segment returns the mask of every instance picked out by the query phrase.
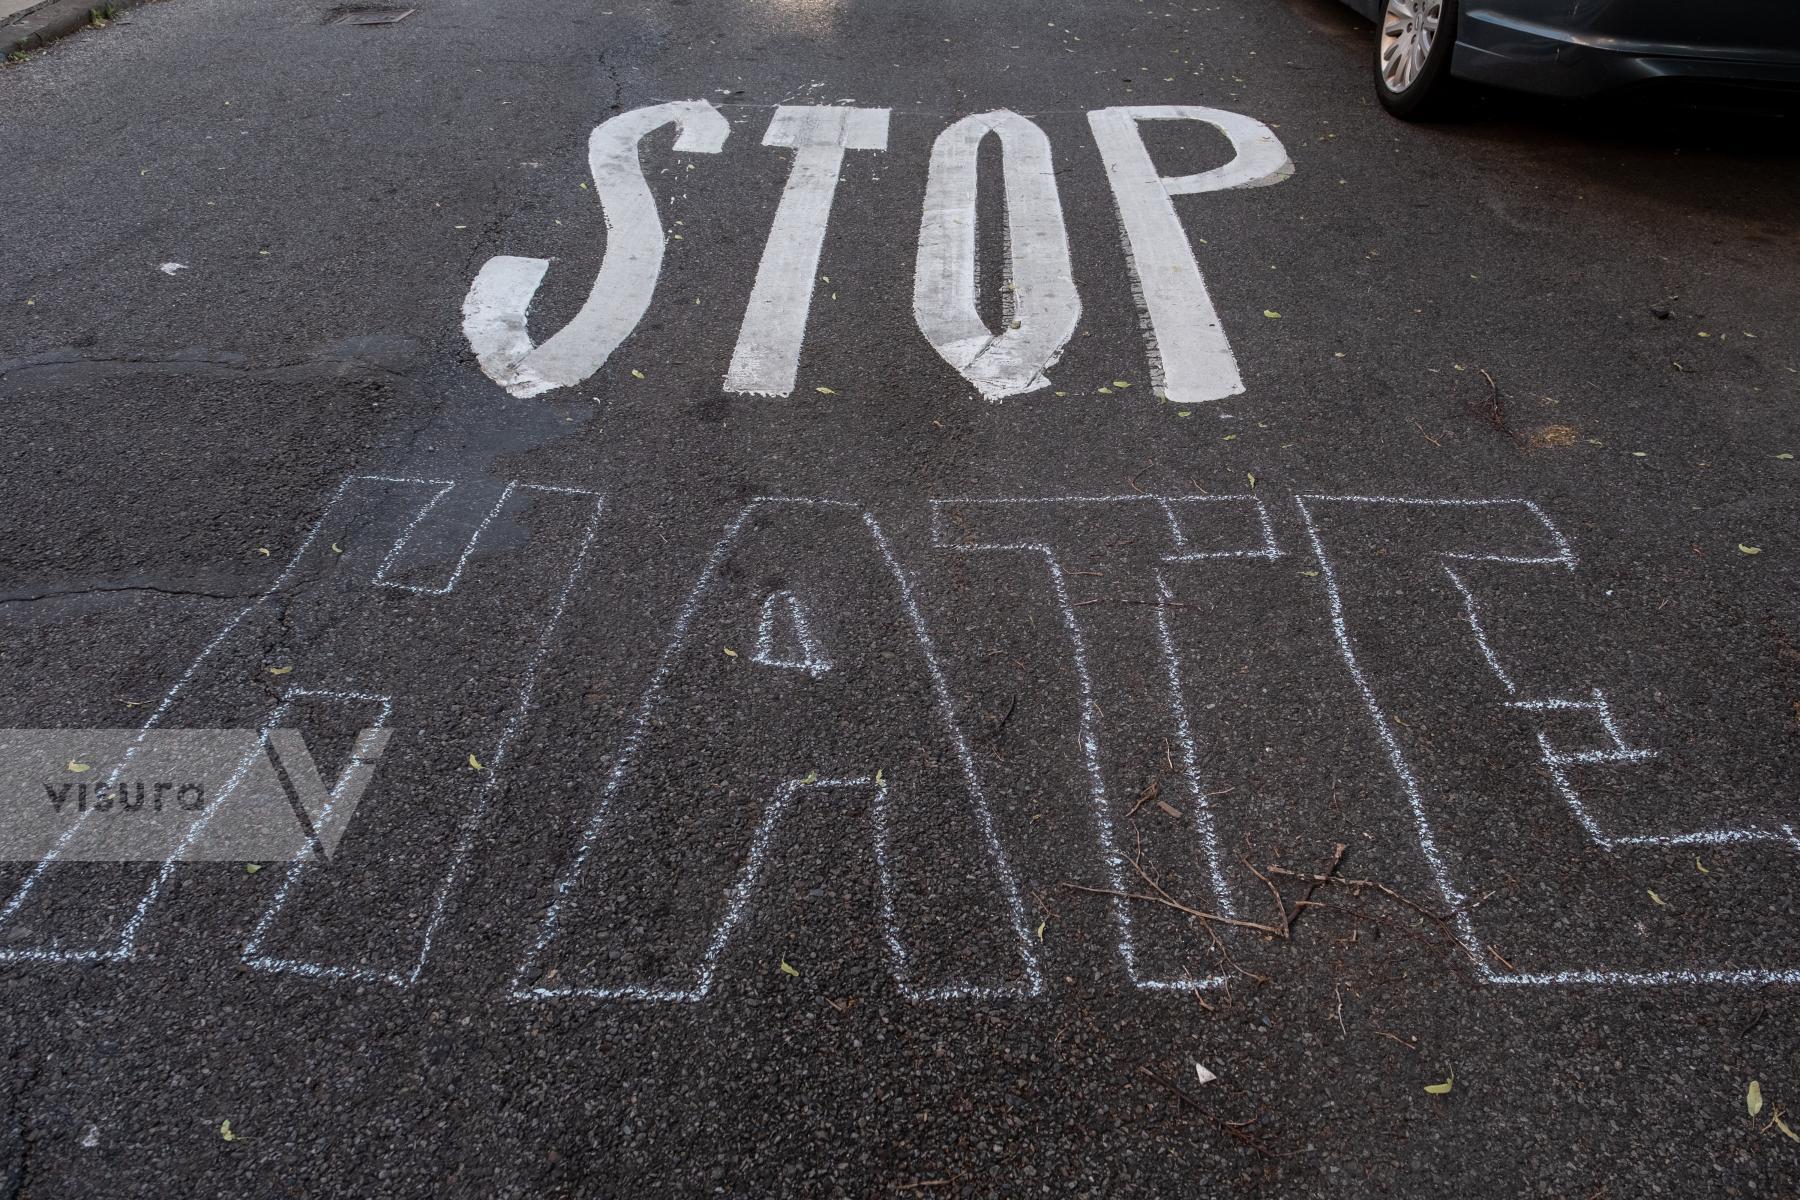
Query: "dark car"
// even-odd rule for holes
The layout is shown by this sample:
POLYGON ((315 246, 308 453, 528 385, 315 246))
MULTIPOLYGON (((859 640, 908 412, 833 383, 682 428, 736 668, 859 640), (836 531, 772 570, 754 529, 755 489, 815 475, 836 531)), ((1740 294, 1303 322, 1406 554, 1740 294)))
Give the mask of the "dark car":
POLYGON ((1350 7, 1378 23, 1375 71, 1377 93, 1385 108, 1402 117, 1424 116, 1439 103, 1454 78, 1558 97, 1585 97, 1637 82, 1669 79, 1800 90, 1800 0, 1344 0, 1350 7))

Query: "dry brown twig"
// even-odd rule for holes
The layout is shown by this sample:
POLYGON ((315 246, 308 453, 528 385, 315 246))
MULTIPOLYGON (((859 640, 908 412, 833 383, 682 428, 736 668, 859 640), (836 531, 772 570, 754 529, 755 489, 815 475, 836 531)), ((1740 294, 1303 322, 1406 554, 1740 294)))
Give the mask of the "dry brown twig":
MULTIPOLYGON (((1240 861, 1269 888, 1276 904, 1281 923, 1276 925, 1225 916, 1196 908, 1173 897, 1144 870, 1139 857, 1127 855, 1127 860, 1141 880, 1154 894, 1096 887, 1065 881, 1060 886, 1069 890, 1161 904, 1205 922, 1248 929, 1284 940, 1290 940, 1292 927, 1302 907, 1318 906, 1310 899, 1319 883, 1332 881, 1346 849, 1345 844, 1335 844, 1333 858, 1324 874, 1306 875, 1271 866, 1270 872, 1314 881, 1303 899, 1291 910, 1285 905, 1275 884, 1240 855, 1240 861)), ((1131 811, 1135 813, 1147 801, 1154 798, 1160 784, 1153 781, 1131 811)))
POLYGON ((1187 1092, 1145 1067, 1139 1067, 1140 1074, 1167 1089, 1198 1113, 1218 1130, 1254 1151, 1261 1156, 1272 1161, 1282 1157, 1259 1140, 1246 1132, 1244 1127, 1254 1122, 1233 1122, 1227 1121, 1213 1113, 1187 1092))
POLYGON ((1065 880, 1060 886, 1069 890, 1166 905, 1209 924, 1217 923, 1250 929, 1280 937, 1282 932, 1275 927, 1259 923, 1226 917, 1196 909, 1164 895, 1153 895, 1116 889, 1091 887, 1065 880))
POLYGON ((1435 921, 1444 922, 1446 918, 1406 897, 1389 886, 1378 881, 1353 878, 1342 878, 1332 875, 1298 872, 1272 864, 1269 868, 1270 873, 1323 884, 1330 883, 1358 890, 1365 888, 1375 889, 1395 901, 1435 921))
POLYGON ((1257 870, 1241 853, 1239 861, 1268 888, 1276 905, 1281 922, 1281 936, 1287 937, 1292 925, 1292 921, 1279 890, 1269 878, 1257 870))
POLYGON ((1419 1053, 1418 1047, 1412 1044, 1398 1035, 1384 1030, 1374 1030, 1380 1036, 1396 1042, 1413 1053, 1419 1053))
POLYGON ((1319 876, 1311 881, 1301 900, 1295 905, 1293 916, 1289 919, 1288 926, 1290 930, 1294 921, 1298 919, 1300 909, 1313 905, 1313 896, 1318 886, 1333 877, 1347 849, 1347 844, 1335 842, 1332 860, 1325 871, 1319 876))
POLYGON ((1491 375, 1484 368, 1479 371, 1491 387, 1485 405, 1473 399, 1464 401, 1464 409, 1471 415, 1484 420, 1497 432, 1508 438, 1517 447, 1523 449, 1525 443, 1510 425, 1504 399, 1491 375))
POLYGON ((1376 890, 1390 899, 1416 912, 1437 924, 1451 941, 1473 960, 1479 962, 1479 956, 1457 936, 1450 926, 1448 918, 1410 899, 1386 884, 1374 880, 1343 878, 1335 875, 1300 873, 1271 864, 1270 873, 1299 879, 1303 879, 1350 888, 1356 890, 1367 888, 1376 890))
MULTIPOLYGON (((1199 920, 1228 967, 1259 983, 1272 983, 1271 978, 1245 969, 1234 960, 1214 929, 1214 924, 1251 930, 1285 941, 1292 941, 1292 929, 1302 911, 1309 908, 1335 908, 1313 898, 1319 887, 1331 885, 1350 888, 1354 892, 1365 888, 1374 890, 1435 923, 1444 935, 1474 961, 1480 962, 1477 953, 1456 936, 1447 919, 1377 880, 1345 878, 1336 875, 1348 846, 1336 842, 1330 862, 1323 872, 1298 872, 1272 864, 1262 873, 1240 855, 1240 861, 1271 890, 1281 922, 1277 925, 1226 916, 1196 908, 1173 897, 1146 872, 1137 854, 1126 858, 1150 892, 1095 887, 1064 880, 1060 886, 1067 890, 1163 905, 1199 920), (1308 885, 1304 895, 1289 908, 1270 876, 1275 875, 1306 881, 1308 885)), ((1153 798, 1148 787, 1132 810, 1132 814, 1153 798)), ((1342 908, 1348 915, 1379 922, 1379 918, 1342 908)), ((1503 963, 1507 962, 1491 945, 1487 949, 1503 963)), ((1141 855, 1141 831, 1138 851, 1141 855)))
MULTIPOLYGON (((1202 927, 1208 935, 1219 955, 1228 968, 1257 984, 1267 984, 1272 982, 1272 978, 1249 970, 1241 966, 1230 953, 1228 949, 1211 924, 1203 922, 1202 927)), ((1229 986, 1227 982, 1227 996, 1230 997, 1229 986)))

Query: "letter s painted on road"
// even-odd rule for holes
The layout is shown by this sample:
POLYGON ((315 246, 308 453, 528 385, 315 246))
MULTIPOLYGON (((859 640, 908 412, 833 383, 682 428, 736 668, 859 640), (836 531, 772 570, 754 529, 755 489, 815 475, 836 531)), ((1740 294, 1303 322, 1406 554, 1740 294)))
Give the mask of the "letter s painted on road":
POLYGON ((638 162, 638 146, 645 136, 670 123, 679 128, 674 148, 682 152, 719 153, 729 133, 728 122, 708 101, 677 101, 626 112, 594 128, 589 140, 589 163, 608 230, 603 262, 586 302, 564 329, 535 347, 527 330, 527 310, 548 268, 548 259, 496 255, 482 266, 463 304, 464 331, 486 374, 521 399, 582 382, 598 370, 647 312, 660 271, 665 239, 655 201, 638 162))

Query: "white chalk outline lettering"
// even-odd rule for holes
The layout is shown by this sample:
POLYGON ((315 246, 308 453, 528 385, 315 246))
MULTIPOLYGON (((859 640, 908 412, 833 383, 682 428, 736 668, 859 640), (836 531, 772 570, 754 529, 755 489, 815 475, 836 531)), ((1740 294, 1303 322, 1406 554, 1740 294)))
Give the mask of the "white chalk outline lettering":
MULTIPOLYGON (((1566 537, 1534 501, 1519 499, 1451 499, 1346 495, 1298 495, 1294 499, 1325 586, 1328 614, 1338 649, 1410 807, 1420 848, 1474 969, 1484 983, 1515 986, 1616 985, 1627 986, 1800 984, 1800 969, 1782 968, 1631 970, 1582 969, 1539 972, 1502 971, 1494 968, 1478 950, 1482 943, 1467 909, 1468 901, 1453 880, 1437 843, 1423 788, 1392 731, 1384 709, 1362 669, 1350 634, 1335 565, 1327 552, 1311 508, 1317 504, 1346 504, 1473 508, 1520 506, 1540 523, 1555 551, 1544 556, 1438 552, 1441 560, 1560 566, 1572 572, 1578 562, 1566 537)), ((1541 748, 1561 760, 1550 766, 1553 779, 1585 831, 1601 846, 1689 844, 1697 836, 1720 840, 1779 840, 1765 831, 1707 831, 1700 835, 1657 835, 1629 838, 1605 835, 1586 813, 1560 769, 1568 761, 1539 734, 1541 748)), ((1586 709, 1598 713, 1616 748, 1601 755, 1624 755, 1623 761, 1642 761, 1642 753, 1626 744, 1598 690, 1589 701, 1558 698, 1509 702, 1518 709, 1586 709)), ((1516 684, 1499 660, 1467 586, 1452 569, 1449 577, 1464 601, 1465 614, 1483 656, 1509 696, 1516 684)), ((1800 845, 1791 828, 1782 827, 1781 837, 1800 845)))
MULTIPOLYGON (((577 488, 509 482, 505 495, 517 488, 592 497, 596 505, 550 621, 545 625, 523 680, 511 719, 498 744, 489 753, 487 776, 479 799, 464 823, 449 871, 436 892, 420 955, 412 971, 391 977, 378 972, 364 974, 405 986, 415 981, 430 951, 430 941, 449 895, 459 879, 479 821, 488 804, 508 752, 530 702, 537 670, 597 532, 603 501, 600 495, 577 488)), ((354 473, 341 481, 273 583, 222 625, 161 699, 110 776, 108 786, 115 785, 141 745, 221 644, 249 617, 289 583, 353 484, 367 483, 440 489, 411 520, 382 564, 391 562, 428 512, 456 484, 447 480, 354 473)), ((18 961, 61 964, 128 961, 134 956, 139 930, 180 861, 179 856, 247 771, 254 753, 237 768, 221 795, 193 824, 175 852, 164 861, 112 944, 78 948, 0 946, 0 963, 18 961)), ((384 716, 372 729, 384 729, 391 714, 391 696, 296 689, 261 723, 258 753, 265 752, 270 733, 297 697, 314 696, 382 704, 384 716)), ((14 917, 85 819, 85 813, 34 866, 0 910, 0 928, 14 917)), ((254 966, 332 976, 337 969, 259 960, 254 966)), ((281 890, 282 897, 308 862, 296 862, 281 890)), ((479 530, 458 562, 457 574, 479 536, 479 530)), ((270 911, 252 941, 261 938, 274 914, 270 911)), ((359 754, 345 770, 358 765, 359 754)))
MULTIPOLYGON (((930 1000, 1023 998, 1039 995, 1043 989, 1042 973, 1027 927, 1021 889, 1006 856, 968 745, 956 718, 948 687, 910 582, 874 514, 849 501, 798 497, 759 497, 751 500, 728 525, 676 616, 671 633, 635 711, 632 724, 568 866, 553 885, 552 898, 534 939, 513 975, 509 993, 513 999, 535 1001, 563 998, 694 1001, 704 997, 705 989, 670 989, 636 984, 596 985, 530 983, 561 930, 561 916, 599 845, 615 799, 628 778, 642 748, 647 728, 676 662, 687 645, 690 629, 724 562, 734 550, 750 520, 760 508, 793 505, 830 507, 858 511, 893 580, 931 679, 939 716, 955 747, 964 783, 993 869, 1005 900, 1025 979, 1007 985, 954 984, 922 989, 899 977, 897 983, 907 999, 930 1000)), ((898 933, 887 913, 889 949, 898 951, 898 933)))
POLYGON ((759 618, 757 640, 750 660, 764 666, 802 671, 816 678, 830 671, 832 664, 813 632, 803 605, 794 593, 784 590, 772 593, 765 599, 759 618), (779 657, 775 649, 775 629, 784 608, 789 627, 800 652, 797 658, 779 657))
MULTIPOLYGON (((1099 724, 1082 621, 1067 589, 1065 570, 1054 547, 1044 542, 971 543, 946 540, 942 523, 944 508, 986 505, 1155 504, 1166 522, 1174 552, 1160 557, 1164 563, 1191 562, 1214 558, 1276 559, 1282 556, 1262 501, 1251 494, 1171 497, 1135 494, 1023 498, 978 497, 932 500, 931 537, 933 547, 962 553, 1025 552, 1041 555, 1070 646, 1070 660, 1078 690, 1078 738, 1088 782, 1089 805, 1109 888, 1125 892, 1124 860, 1111 812, 1097 730, 1099 724), (1196 551, 1176 515, 1176 505, 1248 503, 1257 516, 1263 544, 1249 549, 1196 551)), ((1185 706, 1181 669, 1165 607, 1172 594, 1160 569, 1154 577, 1158 595, 1158 639, 1170 685, 1170 704, 1183 761, 1183 779, 1189 789, 1196 830, 1204 848, 1221 914, 1235 915, 1235 903, 1223 871, 1210 799, 1199 777, 1198 756, 1185 706)), ((1112 902, 1120 959, 1133 986, 1146 990, 1177 990, 1224 985, 1224 976, 1147 978, 1138 969, 1132 918, 1127 902, 1116 896, 1112 902)))

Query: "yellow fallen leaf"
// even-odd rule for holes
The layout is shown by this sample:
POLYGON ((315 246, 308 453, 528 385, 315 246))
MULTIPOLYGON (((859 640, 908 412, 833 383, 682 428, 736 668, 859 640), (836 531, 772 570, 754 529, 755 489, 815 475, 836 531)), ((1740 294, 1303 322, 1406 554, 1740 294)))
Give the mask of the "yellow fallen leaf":
POLYGON ((735 658, 739 656, 736 650, 730 647, 724 647, 723 650, 724 655, 728 657, 735 658))
POLYGON ((1429 1094, 1436 1095, 1447 1095, 1452 1091, 1454 1080, 1454 1074, 1453 1069, 1448 1078, 1443 1082, 1424 1086, 1424 1090, 1429 1094))
POLYGON ((271 551, 265 546, 259 546, 256 550, 257 554, 264 557, 268 557, 271 555, 271 551))
POLYGON ((1312 570, 1303 570, 1299 573, 1306 577, 1313 578, 1319 576, 1319 572, 1312 570))
POLYGON ((255 863, 245 863, 244 868, 245 874, 254 874, 259 872, 262 868, 261 864, 255 863))
POLYGON ((1749 556, 1756 555, 1762 553, 1761 548, 1740 543, 1737 547, 1740 553, 1749 556))
POLYGON ((1036 930, 1037 939, 1042 943, 1044 939, 1044 935, 1047 922, 1042 920, 1036 930))
POLYGON ((338 543, 334 542, 331 545, 332 552, 335 554, 342 554, 343 552, 341 547, 338 543))
POLYGON ((1113 394, 1111 388, 1103 386, 1097 389, 1098 394, 1108 395, 1113 394))
POLYGON ((794 967, 783 958, 779 963, 779 968, 783 973, 793 977, 799 977, 800 973, 798 969, 794 967))
POLYGON ((1695 862, 1697 870, 1701 873, 1710 873, 1709 869, 1702 864, 1700 859, 1696 855, 1695 862))
POLYGON ((836 394, 834 390, 828 387, 820 385, 815 387, 815 391, 820 394, 827 395, 834 395, 836 394))
POLYGON ((803 784, 811 784, 816 782, 818 778, 816 770, 810 772, 802 781, 803 784))
POLYGON ((1191 417, 1191 412, 1188 410, 1180 410, 1175 414, 1180 418, 1186 418, 1191 417))
POLYGON ((1276 319, 1282 317, 1279 312, 1272 310, 1264 310, 1264 317, 1272 319, 1276 319))
POLYGON ((875 776, 875 783, 878 785, 884 785, 883 771, 879 767, 875 776))
POLYGON ((468 764, 473 770, 480 771, 486 769, 474 753, 469 753, 467 760, 468 764))
POLYGON ((1257 480, 1255 475, 1252 473, 1247 473, 1247 479, 1250 487, 1253 491, 1256 485, 1257 480))
POLYGON ((1226 441, 1235 440, 1238 435, 1234 433, 1225 435, 1221 440, 1226 441))
POLYGON ((1788 461, 1793 460, 1795 456, 1789 452, 1783 452, 1774 456, 1778 460, 1788 461))
POLYGON ((1131 385, 1129 381, 1119 380, 1115 380, 1111 382, 1114 388, 1125 389, 1129 388, 1131 385))
POLYGON ((1746 1103, 1748 1112, 1751 1117, 1757 1116, 1762 1109, 1764 1103, 1759 1081, 1753 1079, 1748 1086, 1746 1097, 1746 1103))
POLYGON ((1660 907, 1668 907, 1665 901, 1653 890, 1646 889, 1649 896, 1656 905, 1660 907))
POLYGON ((83 773, 91 770, 91 764, 70 760, 67 764, 67 769, 73 773, 83 773))
POLYGON ((1069 394, 1065 391, 1055 391, 1053 396, 1060 397, 1065 397, 1069 394))
POLYGON ((267 668, 268 673, 274 676, 282 676, 291 673, 294 669, 292 665, 267 668))
POLYGON ((232 1129, 230 1120, 228 1119, 222 1122, 219 1128, 220 1135, 224 1141, 229 1142, 239 1140, 239 1135, 235 1134, 232 1129))

